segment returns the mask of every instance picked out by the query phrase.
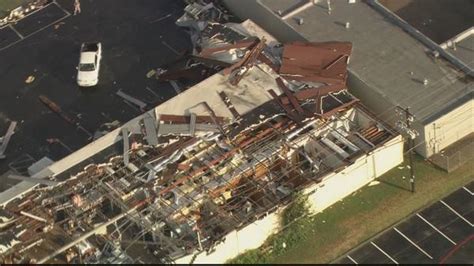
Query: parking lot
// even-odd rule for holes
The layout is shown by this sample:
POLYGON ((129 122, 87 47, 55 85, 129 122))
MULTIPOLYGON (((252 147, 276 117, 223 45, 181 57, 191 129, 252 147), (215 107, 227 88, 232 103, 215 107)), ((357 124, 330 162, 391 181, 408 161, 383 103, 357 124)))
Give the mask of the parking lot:
MULTIPOLYGON (((82 13, 73 16, 73 0, 57 0, 24 18, 17 23, 0 29, 0 137, 5 133, 11 121, 18 121, 18 125, 5 154, 7 158, 0 161, 0 175, 9 170, 16 170, 13 166, 20 163, 27 164, 46 156, 56 161, 92 141, 91 137, 75 126, 68 123, 57 114, 48 109, 38 98, 41 94, 55 102, 64 112, 79 122, 81 126, 93 134, 103 124, 116 120, 123 123, 143 112, 131 104, 127 104, 115 93, 120 90, 146 103, 148 109, 176 95, 176 91, 168 84, 161 84, 157 81, 146 77, 147 72, 176 60, 185 51, 191 47, 188 35, 173 23, 182 14, 184 5, 182 1, 170 0, 142 0, 138 1, 116 0, 81 0, 82 13), (90 88, 80 88, 76 83, 76 68, 78 61, 81 42, 101 41, 103 48, 103 54, 98 85, 90 88), (26 82, 29 76, 35 77, 32 83, 26 82), (52 144, 47 139, 57 139, 52 144)), ((16 181, 1 177, 0 191, 12 186, 16 181)))
POLYGON ((8 49, 18 43, 22 40, 26 39, 57 23, 59 23, 67 18, 71 15, 67 10, 61 7, 61 5, 56 2, 51 2, 39 10, 34 11, 14 25, 10 24, 0 30, 0 36, 2 36, 0 44, 0 51, 8 49))
POLYGON ((474 232, 473 228, 474 216, 474 181, 459 189, 448 196, 391 228, 388 229, 380 235, 345 255, 335 263, 356 264, 378 264, 382 263, 397 264, 407 263, 414 264, 455 263, 474 263, 474 232))

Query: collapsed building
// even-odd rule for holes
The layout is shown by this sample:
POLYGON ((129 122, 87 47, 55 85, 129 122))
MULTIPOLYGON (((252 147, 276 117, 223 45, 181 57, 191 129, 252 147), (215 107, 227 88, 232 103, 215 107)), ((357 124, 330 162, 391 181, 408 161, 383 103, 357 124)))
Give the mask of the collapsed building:
POLYGON ((116 153, 102 161, 88 164, 69 178, 56 178, 62 173, 54 171, 54 165, 49 168, 51 174, 30 180, 34 185, 4 204, 0 212, 0 258, 3 263, 161 263, 222 262, 248 249, 260 246, 267 237, 279 229, 278 216, 298 192, 308 195, 312 210, 321 211, 402 162, 403 158, 403 141, 399 134, 368 111, 346 88, 347 68, 352 47, 350 43, 341 42, 280 44, 250 21, 238 25, 207 23, 198 33, 195 53, 181 65, 157 73, 157 79, 170 80, 181 78, 203 80, 179 95, 95 141, 57 164, 82 161, 105 147, 121 142, 122 154, 116 153), (215 70, 214 74, 203 73, 203 67, 215 70))
MULTIPOLYGON (((464 32, 457 32, 448 24, 435 30, 453 36, 440 45, 423 34, 423 29, 417 29, 388 9, 379 0, 353 1, 289 1, 255 0, 244 1, 232 0, 223 0, 224 4, 236 15, 243 19, 250 19, 283 42, 297 41, 349 41, 353 43, 353 62, 348 68, 350 92, 359 98, 371 110, 377 113, 378 117, 402 131, 407 129, 404 115, 397 110, 408 108, 412 116, 411 126, 414 131, 408 131, 409 138, 414 138, 414 150, 421 155, 449 172, 472 160, 474 143, 474 117, 473 112, 474 100, 474 72, 472 64, 474 53, 472 38, 474 32, 472 22, 464 32)), ((457 13, 446 10, 446 14, 459 17, 457 13)), ((402 1, 404 6, 411 1, 402 1)), ((413 16, 418 18, 417 12, 413 12, 413 16)), ((465 9, 472 9, 468 3, 465 9)))

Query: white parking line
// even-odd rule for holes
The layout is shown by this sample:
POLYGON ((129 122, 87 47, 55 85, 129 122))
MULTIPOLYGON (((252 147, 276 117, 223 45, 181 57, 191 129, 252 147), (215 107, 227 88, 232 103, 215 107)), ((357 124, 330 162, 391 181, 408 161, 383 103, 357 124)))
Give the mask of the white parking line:
POLYGON ((424 254, 431 259, 432 259, 434 258, 430 255, 424 250, 410 239, 396 228, 397 227, 393 227, 393 229, 408 241, 419 250, 424 254))
POLYGON ((463 188, 464 190, 468 192, 471 196, 474 195, 474 192, 470 191, 468 188, 464 187, 463 188))
POLYGON ((52 2, 50 3, 49 3, 40 8, 33 11, 29 13, 25 16, 22 18, 20 19, 23 19, 36 13, 49 6, 53 4, 52 2))
POLYGON ((376 248, 380 251, 387 257, 391 260, 396 264, 400 264, 399 263, 384 251, 373 242, 371 241, 370 243, 376 248))
POLYGON ((353 258, 348 255, 347 254, 347 258, 353 262, 354 264, 358 265, 358 264, 353 258))
MULTIPOLYGON (((71 15, 70 13, 66 11, 67 13, 61 18, 33 32, 14 42, 13 42, 6 46, 0 48, 0 52, 15 45, 33 35, 44 30, 45 29, 67 18, 71 15)), ((37 12, 52 4, 48 4, 42 8, 35 11, 34 12, 37 12)), ((18 35, 19 33, 11 27, 11 29, 15 31, 18 35)), ((28 14, 31 15, 33 12, 32 13, 28 14)))
POLYGON ((71 15, 71 13, 65 9, 60 5, 58 4, 56 0, 54 0, 53 3, 57 6, 64 12, 68 15, 71 15))
POLYGON ((462 219, 472 227, 473 227, 473 224, 461 215, 455 210, 442 200, 439 201, 448 208, 459 217, 462 219))
POLYGON ((20 38, 20 39, 24 39, 24 36, 17 31, 11 24, 8 24, 8 27, 17 34, 20 38))
POLYGON ((433 225, 418 213, 416 213, 417 216, 430 226, 444 237, 453 244, 456 245, 456 244, 457 243, 452 240, 442 232, 439 230, 433 225))

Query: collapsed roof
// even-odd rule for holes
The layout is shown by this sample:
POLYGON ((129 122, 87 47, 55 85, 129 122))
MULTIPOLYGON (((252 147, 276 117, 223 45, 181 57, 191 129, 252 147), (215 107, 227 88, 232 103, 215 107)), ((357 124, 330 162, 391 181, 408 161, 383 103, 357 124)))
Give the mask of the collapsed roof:
MULTIPOLYGON (((164 70, 158 74, 158 79, 189 78, 190 73, 203 75, 203 81, 182 94, 186 97, 194 94, 210 95, 202 105, 207 114, 190 112, 196 104, 186 107, 187 114, 160 113, 155 117, 147 116, 133 127, 122 127, 123 155, 114 154, 105 161, 89 165, 69 179, 49 186, 43 184, 23 196, 10 202, 0 213, 0 234, 5 235, 5 243, 1 243, 1 261, 18 263, 71 262, 99 263, 152 262, 171 262, 181 257, 198 252, 212 252, 213 247, 223 241, 229 232, 243 227, 291 201, 295 193, 322 180, 328 174, 340 171, 364 155, 382 145, 394 136, 390 128, 374 118, 345 88, 345 70, 350 54, 350 43, 267 45, 266 39, 247 36, 235 31, 236 35, 245 36, 236 40, 202 35, 199 39, 207 41, 191 56, 200 60, 175 73, 164 70), (194 68, 204 63, 211 68, 218 65, 219 73, 209 78, 194 68), (306 60, 297 52, 300 48, 311 53, 316 60, 306 60), (231 116, 227 117, 216 111, 216 106, 223 106, 231 116)), ((230 30, 226 25, 210 23, 206 27, 223 27, 230 30)), ((181 101, 178 94, 176 101, 167 103, 174 106, 181 101)), ((214 32, 208 28, 203 28, 202 34, 214 32)))

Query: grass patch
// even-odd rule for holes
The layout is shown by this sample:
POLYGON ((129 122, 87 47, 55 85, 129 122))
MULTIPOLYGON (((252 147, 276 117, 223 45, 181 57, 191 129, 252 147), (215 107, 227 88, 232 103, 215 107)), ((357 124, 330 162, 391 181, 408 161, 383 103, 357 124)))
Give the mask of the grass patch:
MULTIPOLYGON (((374 186, 366 186, 320 213, 300 219, 291 224, 282 232, 269 238, 262 247, 247 252, 229 261, 231 263, 329 263, 354 247, 414 212, 446 196, 461 186, 466 184, 473 180, 474 174, 472 163, 468 163, 449 174, 439 169, 427 162, 420 156, 414 156, 416 184, 416 193, 410 193, 409 170, 404 166, 402 170, 396 167, 378 179, 381 184, 374 186)), ((294 215, 283 213, 282 222, 289 222, 294 215)), ((298 207, 291 212, 299 213, 298 207)))
POLYGON ((266 244, 260 249, 250 250, 243 255, 229 261, 227 263, 238 264, 270 263, 274 255, 284 253, 287 247, 296 245, 299 242, 307 240, 307 237, 305 228, 312 226, 308 223, 309 207, 307 200, 307 196, 300 194, 296 194, 294 200, 283 212, 281 216, 281 224, 282 228, 286 228, 280 234, 271 236, 266 240, 266 244))
POLYGON ((307 202, 307 197, 302 195, 303 194, 297 194, 292 202, 283 212, 281 217, 282 221, 281 222, 283 227, 286 227, 290 225, 297 219, 304 216, 309 214, 309 206, 307 202))
POLYGON ((30 2, 32 0, 0 0, 0 18, 2 18, 7 15, 8 15, 10 11, 23 4, 26 3, 30 2))

